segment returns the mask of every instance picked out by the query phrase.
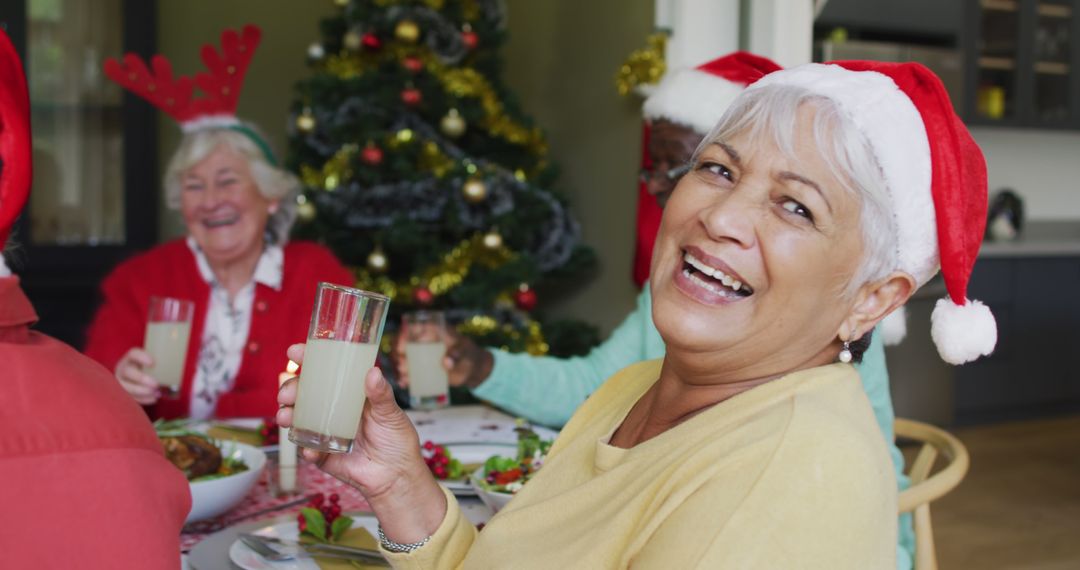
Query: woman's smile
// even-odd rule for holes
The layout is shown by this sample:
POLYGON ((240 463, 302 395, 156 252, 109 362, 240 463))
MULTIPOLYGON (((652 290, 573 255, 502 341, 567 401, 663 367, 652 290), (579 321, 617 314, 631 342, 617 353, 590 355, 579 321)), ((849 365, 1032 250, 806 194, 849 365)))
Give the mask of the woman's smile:
POLYGON ((728 265, 720 259, 709 255, 696 246, 687 246, 683 251, 683 264, 676 266, 674 281, 678 289, 692 298, 703 303, 712 305, 735 302, 746 298, 753 294, 753 289, 743 278, 728 265))

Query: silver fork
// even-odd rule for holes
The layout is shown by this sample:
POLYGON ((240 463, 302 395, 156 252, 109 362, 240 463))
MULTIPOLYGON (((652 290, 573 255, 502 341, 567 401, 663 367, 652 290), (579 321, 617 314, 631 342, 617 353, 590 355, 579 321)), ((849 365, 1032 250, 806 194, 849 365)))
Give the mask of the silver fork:
POLYGON ((292 560, 297 558, 302 551, 306 556, 313 558, 326 558, 358 561, 367 564, 388 566, 389 564, 379 555, 370 555, 363 553, 349 553, 320 550, 307 550, 299 549, 279 550, 268 541, 256 535, 246 534, 241 534, 238 539, 266 560, 271 562, 292 560))

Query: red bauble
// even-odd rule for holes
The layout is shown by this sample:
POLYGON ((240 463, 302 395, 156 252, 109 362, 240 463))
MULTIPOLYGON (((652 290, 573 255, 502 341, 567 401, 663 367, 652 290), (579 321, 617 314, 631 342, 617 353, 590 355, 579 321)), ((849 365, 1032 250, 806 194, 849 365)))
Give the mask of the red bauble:
POLYGON ((402 65, 409 71, 413 73, 419 73, 423 68, 423 61, 419 58, 415 56, 406 56, 402 61, 402 65))
POLYGON ((368 165, 377 166, 383 161, 384 155, 382 149, 377 146, 369 145, 364 148, 361 152, 361 160, 368 165))
POLYGON ((371 32, 369 32, 362 35, 362 44, 364 48, 371 50, 379 50, 382 46, 382 42, 378 36, 371 32))
POLYGON ((462 33, 462 39, 464 44, 467 48, 471 50, 476 48, 479 42, 479 37, 475 32, 471 31, 466 31, 462 33))
POLYGON ((410 87, 401 91, 400 97, 402 102, 408 106, 414 107, 420 104, 422 100, 422 94, 420 90, 410 87))
POLYGON ((426 306, 431 304, 434 300, 434 294, 426 287, 418 287, 413 294, 413 300, 419 305, 426 306))
POLYGON ((536 307, 538 300, 537 294, 530 288, 524 286, 514 294, 515 305, 520 309, 527 312, 532 311, 536 307))

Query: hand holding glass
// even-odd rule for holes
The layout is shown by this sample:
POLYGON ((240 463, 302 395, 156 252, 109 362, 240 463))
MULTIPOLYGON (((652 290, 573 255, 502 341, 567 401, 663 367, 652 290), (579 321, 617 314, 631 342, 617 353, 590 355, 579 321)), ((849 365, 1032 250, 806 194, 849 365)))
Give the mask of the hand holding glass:
POLYGON ((402 334, 405 335, 405 350, 410 379, 409 389, 411 407, 418 409, 435 409, 445 407, 449 402, 448 374, 442 363, 446 354, 446 329, 444 313, 437 311, 419 311, 403 315, 402 334))
POLYGON ((321 282, 318 288, 301 371, 293 424, 288 438, 301 446, 324 452, 344 453, 350 450, 357 431, 365 400, 364 378, 375 362, 390 300, 382 295, 321 282))
POLYGON ((193 301, 161 297, 150 297, 148 320, 144 340, 144 349, 153 358, 154 364, 144 371, 156 379, 164 396, 174 398, 179 394, 189 341, 194 305, 193 301))

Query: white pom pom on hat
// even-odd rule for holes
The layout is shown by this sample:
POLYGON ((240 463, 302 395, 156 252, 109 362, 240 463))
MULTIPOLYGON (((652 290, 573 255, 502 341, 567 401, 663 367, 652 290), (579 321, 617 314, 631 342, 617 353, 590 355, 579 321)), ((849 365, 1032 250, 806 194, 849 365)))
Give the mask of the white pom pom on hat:
MULTIPOLYGON (((987 176, 984 156, 953 109, 943 83, 922 64, 861 61, 842 61, 823 64, 810 64, 772 73, 748 87, 748 91, 776 84, 798 86, 832 100, 866 138, 885 179, 896 225, 899 268, 923 285, 941 269, 949 297, 938 301, 932 316, 932 337, 942 359, 953 364, 961 364, 992 353, 997 339, 996 324, 988 306, 966 299, 968 284, 985 229, 987 205, 987 176)), ((903 316, 897 316, 890 325, 895 338, 897 322, 904 323, 903 316)))
POLYGON ((643 114, 648 120, 665 119, 690 127, 700 134, 707 134, 719 120, 730 105, 743 91, 746 87, 767 74, 782 69, 779 65, 767 58, 743 51, 737 51, 692 68, 676 70, 668 73, 650 93, 643 105, 643 114))

